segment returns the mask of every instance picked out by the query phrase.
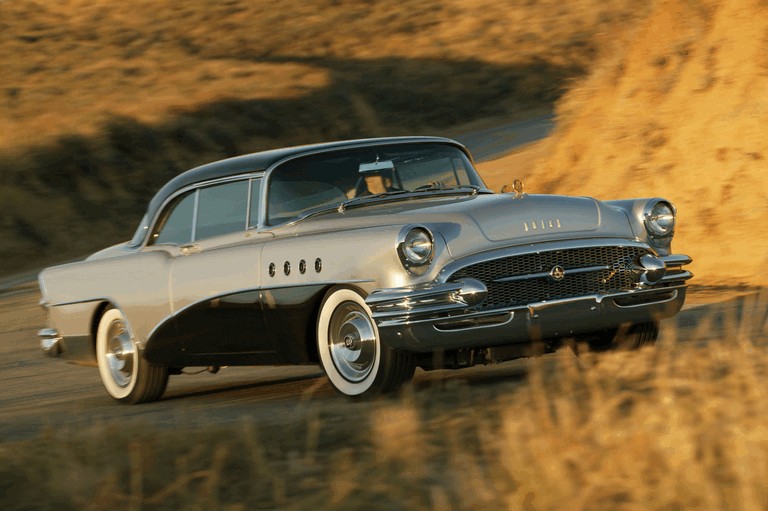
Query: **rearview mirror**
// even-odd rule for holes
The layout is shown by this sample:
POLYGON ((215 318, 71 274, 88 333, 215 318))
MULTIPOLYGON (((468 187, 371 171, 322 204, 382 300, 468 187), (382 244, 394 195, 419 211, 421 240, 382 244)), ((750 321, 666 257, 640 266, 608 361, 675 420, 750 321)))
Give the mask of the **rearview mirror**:
POLYGON ((394 171, 395 167, 393 162, 390 160, 378 161, 370 163, 361 163, 359 166, 359 173, 361 174, 380 173, 384 171, 394 171))

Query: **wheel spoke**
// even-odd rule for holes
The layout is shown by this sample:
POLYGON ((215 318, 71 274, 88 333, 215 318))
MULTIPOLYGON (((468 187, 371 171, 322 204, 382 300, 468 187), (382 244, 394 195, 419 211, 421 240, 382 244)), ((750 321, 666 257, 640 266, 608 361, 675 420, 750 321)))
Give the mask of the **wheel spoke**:
POLYGON ((115 321, 109 326, 107 341, 107 350, 105 354, 110 374, 115 384, 121 387, 126 387, 130 384, 134 374, 134 369, 136 350, 130 335, 122 321, 115 321))
POLYGON ((353 302, 345 302, 335 310, 330 321, 328 341, 331 357, 335 366, 343 378, 353 383, 362 381, 370 374, 376 359, 376 345, 377 341, 374 327, 369 317, 360 305, 353 302))

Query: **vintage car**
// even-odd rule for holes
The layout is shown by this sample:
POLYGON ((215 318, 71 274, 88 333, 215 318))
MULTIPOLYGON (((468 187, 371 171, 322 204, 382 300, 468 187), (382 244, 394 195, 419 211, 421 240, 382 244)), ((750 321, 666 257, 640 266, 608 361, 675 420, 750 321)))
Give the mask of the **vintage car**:
POLYGON ((412 378, 415 368, 459 368, 551 352, 569 342, 604 350, 619 345, 634 347, 655 341, 659 320, 677 314, 685 299, 689 257, 671 253, 676 209, 661 198, 601 202, 592 198, 525 194, 519 181, 509 193, 492 193, 478 176, 468 149, 453 140, 433 137, 399 137, 337 142, 260 152, 207 164, 176 176, 155 194, 132 240, 93 254, 84 261, 45 269, 38 278, 49 325, 39 333, 45 352, 97 365, 107 393, 120 402, 137 403, 160 399, 170 376, 188 367, 214 368, 237 365, 320 364, 335 388, 347 396, 367 396, 394 391, 412 378))

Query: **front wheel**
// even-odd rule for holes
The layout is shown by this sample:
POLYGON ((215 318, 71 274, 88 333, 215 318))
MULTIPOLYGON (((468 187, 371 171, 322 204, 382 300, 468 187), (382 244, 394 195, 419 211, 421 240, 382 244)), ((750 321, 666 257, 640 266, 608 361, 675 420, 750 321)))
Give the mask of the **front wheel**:
POLYGON ((160 398, 164 392, 168 381, 168 368, 150 364, 140 354, 136 343, 120 310, 111 308, 104 313, 99 322, 96 339, 96 354, 101 380, 108 394, 116 400, 124 403, 135 404, 154 401, 160 398))
POLYGON ((415 368, 415 363, 411 353, 393 351, 386 346, 382 345, 377 327, 371 316, 371 311, 360 294, 350 288, 337 288, 328 294, 321 305, 317 328, 317 342, 321 364, 333 386, 341 393, 353 397, 367 397, 379 394, 394 392, 404 383, 412 378, 415 368))

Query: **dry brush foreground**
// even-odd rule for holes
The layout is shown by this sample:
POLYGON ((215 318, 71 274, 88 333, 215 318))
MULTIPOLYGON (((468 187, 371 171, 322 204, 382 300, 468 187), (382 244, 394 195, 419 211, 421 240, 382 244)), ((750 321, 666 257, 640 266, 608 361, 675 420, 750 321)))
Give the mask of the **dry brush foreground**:
POLYGON ((471 387, 456 381, 408 391, 398 398, 325 409, 312 403, 298 403, 295 421, 256 424, 246 416, 232 424, 183 432, 136 427, 96 426, 67 438, 53 430, 34 440, 0 444, 0 504, 7 510, 295 509, 532 510, 708 510, 717 509, 762 510, 768 505, 768 426, 768 397, 765 382, 768 371, 768 291, 744 297, 738 314, 732 307, 708 314, 686 341, 676 340, 675 329, 668 330, 657 346, 639 351, 545 357, 528 362, 524 385, 496 381, 471 387), (722 329, 731 333, 721 339, 712 333, 722 329))

